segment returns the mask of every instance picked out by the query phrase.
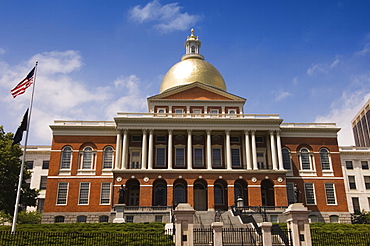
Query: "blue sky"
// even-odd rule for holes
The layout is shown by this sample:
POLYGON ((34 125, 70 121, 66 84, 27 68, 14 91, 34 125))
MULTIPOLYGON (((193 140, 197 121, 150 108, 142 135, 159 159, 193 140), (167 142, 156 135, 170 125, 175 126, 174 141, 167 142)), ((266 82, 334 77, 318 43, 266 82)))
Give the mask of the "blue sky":
POLYGON ((118 112, 147 112, 146 97, 158 94, 161 79, 170 67, 179 61, 185 51, 183 45, 192 27, 202 43, 201 54, 220 71, 226 81, 228 92, 246 98, 245 113, 279 114, 285 123, 332 122, 342 129, 339 135, 339 145, 353 145, 353 140, 350 123, 356 113, 370 97, 370 1, 246 1, 175 1, 161 0, 145 1, 141 0, 79 1, 72 0, 58 1, 0 1, 0 101, 1 105, 0 124, 4 126, 6 132, 15 132, 29 103, 31 88, 24 94, 14 99, 9 92, 29 71, 39 61, 36 83, 36 89, 29 145, 51 144, 51 133, 48 125, 55 120, 112 120, 118 112))

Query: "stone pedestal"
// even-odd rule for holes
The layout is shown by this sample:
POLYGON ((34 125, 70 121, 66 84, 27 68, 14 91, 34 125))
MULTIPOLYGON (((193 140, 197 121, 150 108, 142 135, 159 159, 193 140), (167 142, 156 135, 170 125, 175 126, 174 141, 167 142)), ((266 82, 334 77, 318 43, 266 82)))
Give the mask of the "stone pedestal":
POLYGON ((192 208, 190 204, 186 203, 180 203, 176 208, 174 212, 175 222, 175 245, 178 246, 193 246, 193 215, 195 214, 195 210, 192 208))
POLYGON ((116 204, 114 207, 116 212, 116 216, 114 220, 113 219, 113 223, 125 223, 124 212, 124 208, 127 206, 124 204, 116 204))
POLYGON ((259 224, 259 225, 262 231, 263 239, 263 245, 266 246, 272 246, 272 238, 271 231, 272 223, 270 222, 263 222, 259 224))
POLYGON ((312 246, 310 228, 308 217, 308 215, 311 211, 306 208, 302 203, 295 203, 290 205, 284 213, 286 215, 287 219, 287 225, 289 230, 290 228, 292 238, 293 246, 312 246))
POLYGON ((223 224, 222 222, 213 222, 211 225, 213 229, 213 246, 222 246, 223 244, 222 232, 223 224))

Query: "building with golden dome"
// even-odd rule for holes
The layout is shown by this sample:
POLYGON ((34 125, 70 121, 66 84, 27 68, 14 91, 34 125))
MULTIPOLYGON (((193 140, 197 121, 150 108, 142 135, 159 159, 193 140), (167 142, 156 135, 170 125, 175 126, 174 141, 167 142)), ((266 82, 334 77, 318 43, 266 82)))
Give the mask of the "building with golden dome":
MULTIPOLYGON (((125 222, 157 221, 169 222, 172 209, 179 203, 188 203, 199 213, 213 213, 218 210, 226 211, 236 204, 268 221, 284 221, 281 213, 290 203, 303 202, 311 211, 311 219, 319 221, 332 221, 349 222, 349 216, 345 193, 337 136, 338 129, 335 124, 299 123, 286 123, 276 114, 248 114, 244 112, 245 99, 227 91, 225 82, 219 71, 204 59, 200 52, 201 43, 192 31, 185 43, 186 52, 179 63, 170 68, 164 77, 158 94, 148 98, 149 113, 118 113, 113 121, 56 121, 51 126, 53 137, 45 204, 42 223, 65 222, 97 222, 114 221, 117 203, 125 203, 125 222)), ((202 223, 200 214, 197 222, 202 223)))

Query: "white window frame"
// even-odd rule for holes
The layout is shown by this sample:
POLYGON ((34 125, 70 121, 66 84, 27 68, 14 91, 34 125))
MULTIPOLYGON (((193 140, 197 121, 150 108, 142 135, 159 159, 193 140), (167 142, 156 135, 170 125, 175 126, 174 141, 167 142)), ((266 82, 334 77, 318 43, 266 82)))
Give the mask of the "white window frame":
POLYGON ((100 205, 110 205, 111 201, 111 183, 106 182, 102 182, 104 183, 101 183, 100 200, 100 205), (103 198, 104 200, 108 200, 108 202, 103 202, 103 198), (102 187, 105 186, 107 186, 106 187, 102 187), (109 191, 108 188, 106 188, 109 187, 109 191))
POLYGON ((194 117, 201 117, 202 113, 202 109, 194 109, 192 110, 193 116, 194 117))
POLYGON ((283 147, 282 150, 283 164, 282 162, 283 166, 283 168, 286 170, 290 170, 292 169, 292 165, 291 152, 289 148, 283 147), (283 150, 286 150, 287 152, 287 154, 289 158, 289 168, 286 168, 286 165, 283 165, 285 164, 284 161, 284 154, 283 150))
POLYGON ((213 117, 218 117, 219 115, 219 109, 210 109, 209 112, 210 116, 213 117))
POLYGON ((241 149, 239 145, 231 145, 230 150, 231 160, 231 164, 232 168, 242 168, 243 165, 242 164, 241 156, 242 152, 241 154, 241 149), (238 153, 239 165, 234 165, 233 160, 233 150, 238 150, 238 153))
POLYGON ((193 148, 193 165, 194 167, 198 167, 200 168, 205 166, 204 157, 204 146, 202 145, 194 145, 193 148), (195 152, 196 149, 200 149, 201 151, 201 158, 202 160, 201 165, 197 165, 197 163, 195 157, 196 157, 195 152))
POLYGON ((335 184, 333 183, 324 183, 325 192, 326 196, 326 199, 327 205, 337 205, 336 192, 335 188, 335 184), (328 189, 327 185, 332 185, 331 190, 332 188, 333 192, 334 203, 329 203, 329 198, 328 189))
POLYGON ((308 148, 304 147, 302 148, 301 148, 297 154, 299 161, 300 169, 299 167, 299 172, 301 176, 316 176, 315 161, 314 154, 308 148), (308 157, 310 169, 303 169, 302 156, 302 150, 307 150, 308 157))
POLYGON ((256 153, 258 169, 265 170, 269 170, 269 165, 268 167, 266 156, 267 158, 266 151, 267 150, 264 150, 260 149, 256 151, 256 153), (263 168, 261 168, 260 160, 263 160, 262 164, 263 168), (258 154, 262 154, 264 156, 260 157, 258 156, 258 154))
POLYGON ((58 187, 56 199, 56 205, 67 205, 68 201, 69 184, 68 182, 59 182, 58 185, 58 187), (65 200, 65 203, 62 203, 58 202, 62 199, 65 200), (63 189, 63 192, 65 189, 65 195, 60 193, 63 189), (66 185, 66 187, 62 189, 61 186, 62 185, 66 185))
POLYGON ((184 117, 184 109, 175 109, 175 117, 184 117))
POLYGON ((214 168, 221 168, 223 167, 223 163, 222 146, 220 145, 213 145, 211 148, 211 149, 212 166, 214 168), (221 164, 217 165, 214 164, 215 160, 214 155, 214 151, 215 149, 219 149, 220 151, 220 163, 221 164))
POLYGON ((62 148, 61 155, 60 166, 60 170, 61 172, 66 171, 67 171, 68 174, 71 170, 71 167, 73 155, 73 150, 71 146, 65 146, 62 148), (70 148, 70 154, 68 167, 64 167, 64 161, 65 157, 64 159, 63 155, 66 148, 70 148))
POLYGON ((166 112, 166 108, 157 108, 157 114, 159 114, 161 116, 165 116, 166 112))
POLYGON ((319 152, 320 158, 320 162, 322 171, 322 175, 325 176, 334 176, 332 165, 331 156, 329 149, 325 148, 321 148, 319 152), (328 161, 329 169, 325 169, 324 171, 323 166, 323 165, 321 153, 322 150, 326 150, 327 151, 327 155, 328 161))
POLYGON ((160 168, 165 168, 167 164, 167 146, 165 145, 156 145, 155 148, 155 161, 154 166, 160 168), (162 165, 158 165, 158 161, 157 163, 158 157, 158 149, 164 149, 164 161, 163 159, 164 164, 162 165))
POLYGON ((94 151, 93 147, 89 146, 86 146, 80 153, 80 170, 94 170, 95 168, 96 151, 94 151), (91 148, 91 159, 89 168, 85 167, 84 166, 85 162, 84 164, 85 153, 87 148, 91 148))
POLYGON ((317 204, 316 195, 315 188, 315 184, 313 183, 304 183, 305 196, 306 204, 307 205, 315 205, 317 204), (314 203, 308 203, 308 195, 307 195, 308 190, 307 186, 310 184, 312 184, 312 190, 314 203))
POLYGON ((173 166, 178 167, 185 167, 186 165, 186 146, 184 145, 176 145, 174 146, 175 152, 175 159, 174 163, 175 165, 173 166), (181 164, 178 162, 178 158, 177 154, 178 156, 177 150, 183 150, 183 164, 181 164))
POLYGON ((107 169, 109 170, 113 169, 114 165, 114 156, 115 156, 114 154, 115 152, 112 146, 106 146, 103 151, 103 161, 102 165, 103 163, 102 167, 103 169, 107 169), (111 155, 111 166, 110 168, 106 167, 105 168, 106 158, 107 149, 109 149, 110 148, 112 150, 111 155))
MULTIPOLYGON (((142 165, 141 161, 142 153, 141 148, 130 148, 130 156, 129 169, 140 169, 141 167, 141 163, 142 165), (133 164, 134 158, 132 157, 134 157, 133 153, 139 153, 139 157, 136 159, 138 159, 138 163, 137 167, 134 167, 133 164)), ((135 157, 137 157, 136 155, 135 157)))
POLYGON ((78 205, 89 205, 90 190, 90 186, 91 186, 90 182, 80 182, 79 189, 78 205), (82 184, 88 184, 88 188, 84 187, 84 189, 82 189, 82 184), (84 199, 88 201, 85 203, 81 203, 82 199, 84 199), (84 191, 87 190, 87 194, 82 194, 83 190, 84 191))

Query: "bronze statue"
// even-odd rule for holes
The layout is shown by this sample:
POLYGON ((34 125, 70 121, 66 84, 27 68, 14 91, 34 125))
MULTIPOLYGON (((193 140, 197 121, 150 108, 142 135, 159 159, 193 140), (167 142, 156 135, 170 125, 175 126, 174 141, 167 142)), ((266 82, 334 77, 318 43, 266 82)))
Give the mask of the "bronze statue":
POLYGON ((118 192, 119 194, 118 204, 124 204, 125 202, 125 195, 126 189, 121 183, 121 186, 118 192))

